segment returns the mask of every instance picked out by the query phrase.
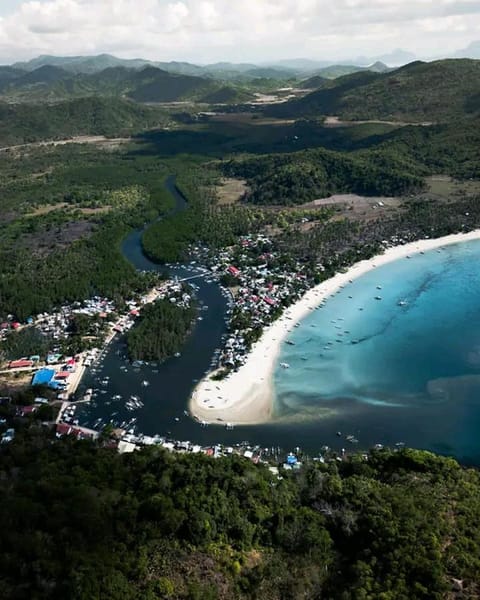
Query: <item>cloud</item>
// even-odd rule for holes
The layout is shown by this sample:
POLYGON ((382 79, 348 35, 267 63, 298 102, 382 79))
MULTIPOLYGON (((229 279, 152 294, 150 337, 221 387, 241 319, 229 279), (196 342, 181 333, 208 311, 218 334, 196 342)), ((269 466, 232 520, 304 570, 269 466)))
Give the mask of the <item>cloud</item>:
POLYGON ((342 58, 368 53, 382 53, 399 46, 423 54, 431 55, 466 45, 480 36, 480 2, 476 0, 332 0, 242 0, 236 3, 229 0, 27 0, 0 20, 0 61, 27 58, 39 53, 74 54, 114 51, 123 56, 141 56, 161 60, 179 59, 201 62, 216 60, 269 60, 283 57, 308 55, 314 58, 342 58))

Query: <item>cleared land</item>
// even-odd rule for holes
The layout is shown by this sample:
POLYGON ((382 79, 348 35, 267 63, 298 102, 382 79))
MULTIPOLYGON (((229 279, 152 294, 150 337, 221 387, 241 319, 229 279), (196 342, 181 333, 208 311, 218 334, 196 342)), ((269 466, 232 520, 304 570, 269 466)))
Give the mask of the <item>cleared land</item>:
POLYGON ((247 182, 243 180, 231 178, 223 178, 215 189, 217 200, 219 205, 229 205, 234 204, 241 200, 247 189, 247 182))

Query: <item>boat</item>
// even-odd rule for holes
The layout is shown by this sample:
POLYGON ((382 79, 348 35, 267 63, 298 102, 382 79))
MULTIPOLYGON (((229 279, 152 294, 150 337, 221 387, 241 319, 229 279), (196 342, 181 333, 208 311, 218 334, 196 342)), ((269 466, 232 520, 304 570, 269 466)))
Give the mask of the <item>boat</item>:
POLYGON ((375 296, 375 299, 378 300, 382 300, 382 297, 380 296, 375 296))
POLYGON ((145 380, 144 379, 141 383, 142 386, 145 387, 149 386, 149 381, 145 380))
POLYGON ((405 300, 401 300, 398 302, 398 306, 404 306, 408 304, 409 303, 405 300))
POLYGON ((181 353, 179 352, 175 352, 174 357, 175 357, 177 358, 181 356, 181 353))
POLYGON ((287 363, 283 362, 279 364, 281 365, 280 366, 285 369, 287 369, 291 366, 287 363))

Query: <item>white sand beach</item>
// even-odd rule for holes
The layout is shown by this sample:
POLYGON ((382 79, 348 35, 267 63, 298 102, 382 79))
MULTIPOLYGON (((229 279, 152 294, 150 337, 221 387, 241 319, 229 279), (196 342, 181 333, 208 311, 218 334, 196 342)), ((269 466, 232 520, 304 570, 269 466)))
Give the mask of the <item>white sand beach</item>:
POLYGON ((274 395, 272 377, 276 365, 282 342, 297 323, 343 285, 375 268, 420 252, 424 252, 452 244, 480 239, 480 229, 464 234, 456 234, 434 239, 426 239, 387 249, 385 253, 357 263, 345 272, 340 273, 309 290, 300 300, 288 308, 279 319, 265 329, 259 341, 255 343, 244 365, 221 381, 212 381, 208 375, 197 385, 190 400, 189 408, 192 415, 201 421, 219 424, 223 422, 235 425, 255 424, 268 422, 272 417, 274 395))

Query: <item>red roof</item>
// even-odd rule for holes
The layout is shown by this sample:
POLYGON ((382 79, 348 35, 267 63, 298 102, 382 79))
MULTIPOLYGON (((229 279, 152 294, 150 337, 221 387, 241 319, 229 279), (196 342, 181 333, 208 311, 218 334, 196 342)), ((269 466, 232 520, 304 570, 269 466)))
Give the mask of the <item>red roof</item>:
POLYGON ((229 271, 231 275, 235 276, 235 277, 239 275, 240 273, 239 269, 238 269, 232 265, 228 267, 228 271, 229 271))
POLYGON ((71 373, 67 371, 60 371, 55 375, 55 379, 67 379, 70 375, 71 373))
POLYGON ((20 323, 18 322, 13 322, 12 324, 12 328, 16 329, 20 327, 20 323))
POLYGON ((68 424, 60 422, 61 423, 58 423, 56 428, 56 432, 61 435, 68 435, 71 431, 72 428, 68 424))
POLYGON ((8 366, 10 368, 20 368, 29 367, 33 366, 33 361, 24 359, 20 359, 20 360, 11 361, 8 366))
POLYGON ((39 408, 36 406, 32 406, 28 405, 30 406, 24 406, 20 408, 20 414, 23 415, 31 414, 37 410, 39 408))
POLYGON ((135 309, 132 309, 130 312, 130 314, 134 316, 138 316, 139 314, 139 310, 135 309))
POLYGON ((264 301, 268 304, 270 305, 274 305, 275 303, 275 302, 272 298, 266 297, 264 297, 264 301))

